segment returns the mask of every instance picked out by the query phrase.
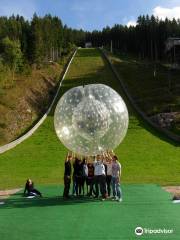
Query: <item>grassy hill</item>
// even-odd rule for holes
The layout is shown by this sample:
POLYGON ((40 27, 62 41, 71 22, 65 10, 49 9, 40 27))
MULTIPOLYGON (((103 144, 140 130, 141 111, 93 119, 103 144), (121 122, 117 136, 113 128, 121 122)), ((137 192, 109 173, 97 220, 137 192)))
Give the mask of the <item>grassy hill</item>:
MULTIPOLYGON (((175 70, 170 69, 168 65, 146 61, 141 61, 137 58, 124 55, 117 53, 113 55, 109 53, 109 56, 113 64, 120 75, 123 79, 124 83, 127 87, 137 105, 139 106, 141 110, 147 114, 147 116, 151 116, 155 115, 159 113, 168 112, 180 112, 180 87, 179 81, 180 77, 180 70, 175 70)), ((170 130, 180 135, 180 113, 179 113, 175 119, 175 122, 170 130)))
MULTIPOLYGON (((110 86, 120 93, 125 100, 129 110, 130 120, 127 136, 121 145, 115 150, 118 156, 122 165, 122 183, 156 183, 164 185, 178 185, 180 181, 180 167, 179 163, 180 155, 180 148, 165 139, 152 130, 148 125, 138 118, 126 99, 123 94, 118 81, 116 80, 107 63, 102 57, 99 51, 95 49, 79 49, 75 58, 62 85, 59 95, 60 98, 64 92, 73 87, 85 84, 96 83, 102 83, 110 86)), ((23 186, 26 179, 30 176, 37 184, 59 184, 63 182, 64 160, 67 151, 57 138, 54 130, 53 119, 54 108, 46 120, 33 136, 15 148, 1 155, 0 156, 0 189, 10 188, 23 186)))

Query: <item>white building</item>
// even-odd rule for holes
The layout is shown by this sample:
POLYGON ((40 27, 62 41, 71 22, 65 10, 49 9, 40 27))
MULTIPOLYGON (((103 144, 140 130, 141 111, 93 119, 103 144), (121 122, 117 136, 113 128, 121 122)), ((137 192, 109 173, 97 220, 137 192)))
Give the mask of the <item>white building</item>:
POLYGON ((91 48, 92 47, 92 43, 90 42, 86 42, 85 44, 85 48, 91 48))

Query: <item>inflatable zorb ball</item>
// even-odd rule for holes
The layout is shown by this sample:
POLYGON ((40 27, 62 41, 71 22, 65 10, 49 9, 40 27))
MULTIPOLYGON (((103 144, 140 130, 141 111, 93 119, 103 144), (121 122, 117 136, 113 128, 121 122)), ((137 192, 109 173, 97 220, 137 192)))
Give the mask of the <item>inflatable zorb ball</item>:
POLYGON ((126 135, 128 124, 128 113, 127 108, 123 100, 118 93, 108 86, 101 84, 90 84, 92 85, 81 86, 73 88, 66 92, 61 98, 56 106, 54 118, 54 124, 57 135, 61 142, 70 150, 81 155, 88 156, 94 156, 107 150, 111 150, 117 147, 126 135))

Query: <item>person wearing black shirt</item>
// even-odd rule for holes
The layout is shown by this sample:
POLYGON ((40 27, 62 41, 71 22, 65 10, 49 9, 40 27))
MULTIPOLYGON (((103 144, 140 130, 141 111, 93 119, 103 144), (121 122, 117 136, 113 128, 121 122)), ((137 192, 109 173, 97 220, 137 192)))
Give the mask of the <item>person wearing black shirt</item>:
POLYGON ((77 196, 81 195, 82 186, 83 170, 83 166, 81 160, 76 158, 74 170, 76 185, 76 194, 77 196))
POLYGON ((75 156, 74 160, 75 158, 73 165, 73 174, 72 178, 73 180, 72 195, 75 195, 77 193, 77 189, 76 174, 76 167, 78 160, 75 156))
POLYGON ((87 186, 89 186, 89 189, 88 196, 92 196, 92 193, 94 193, 95 195, 96 191, 95 193, 93 186, 94 188, 94 168, 93 163, 89 162, 87 165, 88 169, 88 174, 86 182, 87 186))
MULTIPOLYGON (((88 176, 88 172, 87 159, 84 158, 81 164, 82 166, 82 187, 83 197, 85 193, 84 187, 86 182, 87 184, 87 181, 86 180, 88 176)), ((88 187, 86 183, 87 188, 87 192, 86 192, 88 196, 88 187)))
POLYGON ((71 163, 72 157, 69 155, 68 155, 65 161, 65 165, 64 178, 64 188, 63 197, 65 198, 69 198, 69 193, 71 181, 71 163))
POLYGON ((27 192, 27 196, 38 196, 42 197, 42 195, 38 190, 34 188, 34 184, 31 179, 28 179, 25 185, 24 194, 24 196, 26 196, 26 192, 27 192))

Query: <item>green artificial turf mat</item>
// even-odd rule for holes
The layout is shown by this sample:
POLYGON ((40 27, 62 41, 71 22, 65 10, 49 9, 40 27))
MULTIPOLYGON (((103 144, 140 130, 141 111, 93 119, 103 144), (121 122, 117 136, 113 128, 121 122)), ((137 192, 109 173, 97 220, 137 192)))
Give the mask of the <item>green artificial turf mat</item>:
POLYGON ((72 198, 69 200, 63 200, 62 195, 63 188, 58 186, 41 186, 37 188, 43 193, 43 198, 38 198, 28 199, 21 196, 20 192, 5 200, 5 204, 0 206, 0 240, 54 240, 58 239, 67 240, 108 240, 112 240, 155 239, 159 240, 163 239, 174 240, 179 240, 180 232, 180 222, 179 218, 180 208, 180 204, 173 204, 169 193, 165 192, 160 186, 148 184, 126 184, 122 186, 123 196, 123 202, 120 203, 109 200, 103 202, 99 200, 90 199, 86 197, 78 198, 72 198), (146 234, 142 236, 136 236, 134 231, 137 226, 144 228, 155 229, 172 229, 175 231, 171 234, 146 234))

